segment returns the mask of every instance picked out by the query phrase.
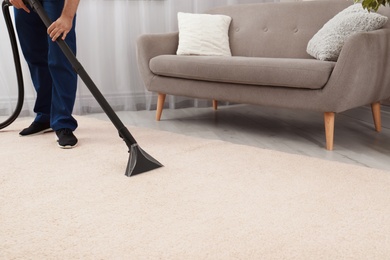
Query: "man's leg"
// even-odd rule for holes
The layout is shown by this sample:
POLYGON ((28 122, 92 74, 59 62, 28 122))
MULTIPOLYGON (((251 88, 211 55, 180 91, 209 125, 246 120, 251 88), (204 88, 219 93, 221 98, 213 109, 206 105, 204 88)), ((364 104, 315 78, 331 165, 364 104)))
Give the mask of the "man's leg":
MULTIPOLYGON (((49 49, 48 61, 49 67, 53 82, 51 113, 51 127, 55 130, 59 147, 64 148, 72 148, 77 145, 78 141, 72 132, 78 127, 77 122, 72 115, 72 113, 75 101, 77 88, 77 75, 72 66, 63 53, 58 44, 47 37, 49 49)), ((43 7, 52 21, 56 21, 60 16, 62 12, 64 4, 64 0, 43 0, 43 7)), ((75 19, 74 19, 72 28, 67 35, 65 41, 74 53, 76 53, 75 19)))
POLYGON ((15 9, 15 23, 22 51, 29 68, 32 81, 37 94, 34 110, 36 117, 33 123, 30 127, 23 130, 20 134, 23 135, 29 135, 44 132, 50 129, 51 100, 52 96, 52 81, 47 61, 48 49, 46 28, 36 13, 32 12, 29 14, 22 10, 15 9))
MULTIPOLYGON (((77 121, 73 118, 72 114, 76 96, 77 86, 77 73, 73 70, 72 66, 63 53, 57 43, 52 41, 49 36, 47 39, 49 49, 48 64, 53 83, 51 113, 51 127, 56 131, 62 129, 67 129, 74 131, 77 127, 77 121)), ((43 0, 43 7, 52 21, 54 21, 59 18, 63 10, 64 0, 43 0)), ((65 41, 75 54, 76 52, 75 18, 74 21, 74 26, 68 34, 65 41)))

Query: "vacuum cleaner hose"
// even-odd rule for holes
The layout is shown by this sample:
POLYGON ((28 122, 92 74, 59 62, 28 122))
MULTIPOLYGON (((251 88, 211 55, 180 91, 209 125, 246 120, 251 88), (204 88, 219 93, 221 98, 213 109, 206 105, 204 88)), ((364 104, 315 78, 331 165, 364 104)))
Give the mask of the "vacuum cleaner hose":
POLYGON ((2 122, 0 122, 0 129, 4 128, 8 126, 14 122, 19 115, 21 111, 23 106, 24 96, 24 87, 22 71, 19 53, 18 49, 18 45, 12 21, 9 10, 9 7, 12 6, 8 0, 4 0, 2 4, 2 10, 3 14, 6 24, 11 44, 12 48, 15 67, 17 77, 18 87, 18 98, 15 110, 13 112, 9 118, 2 122))

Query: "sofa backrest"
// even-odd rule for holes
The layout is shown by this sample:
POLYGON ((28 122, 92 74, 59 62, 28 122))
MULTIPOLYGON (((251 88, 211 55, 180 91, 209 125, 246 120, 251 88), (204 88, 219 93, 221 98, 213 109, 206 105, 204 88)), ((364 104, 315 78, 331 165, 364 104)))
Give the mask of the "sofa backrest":
MULTIPOLYGON (((307 54, 306 49, 308 42, 319 29, 328 21, 339 12, 354 2, 343 0, 341 1, 312 1, 272 3, 240 4, 221 7, 210 10, 208 13, 213 14, 224 14, 232 17, 229 33, 230 48, 233 56, 299 58, 312 58, 307 54)), ((389 27, 390 21, 384 27, 389 27)))

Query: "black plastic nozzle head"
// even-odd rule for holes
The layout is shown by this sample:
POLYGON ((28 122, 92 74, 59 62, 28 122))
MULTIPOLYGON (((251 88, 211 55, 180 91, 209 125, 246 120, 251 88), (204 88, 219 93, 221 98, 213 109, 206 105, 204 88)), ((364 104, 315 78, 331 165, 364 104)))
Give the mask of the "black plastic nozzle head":
POLYGON ((129 177, 135 175, 155 169, 163 166, 163 165, 143 150, 141 149, 137 143, 131 145, 129 152, 129 160, 127 166, 125 175, 129 177))

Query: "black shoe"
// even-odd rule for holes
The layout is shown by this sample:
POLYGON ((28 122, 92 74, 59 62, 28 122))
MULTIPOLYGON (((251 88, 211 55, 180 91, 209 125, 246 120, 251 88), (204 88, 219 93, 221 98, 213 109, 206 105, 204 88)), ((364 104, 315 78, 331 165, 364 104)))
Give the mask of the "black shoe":
POLYGON ((70 129, 66 128, 64 128, 56 131, 57 140, 59 148, 68 149, 72 148, 76 146, 78 142, 78 140, 70 129))
POLYGON ((49 122, 43 123, 37 122, 33 122, 29 127, 22 130, 19 134, 20 136, 24 136, 35 135, 39 134, 54 131, 50 128, 50 124, 49 122))

